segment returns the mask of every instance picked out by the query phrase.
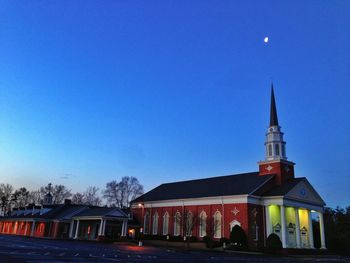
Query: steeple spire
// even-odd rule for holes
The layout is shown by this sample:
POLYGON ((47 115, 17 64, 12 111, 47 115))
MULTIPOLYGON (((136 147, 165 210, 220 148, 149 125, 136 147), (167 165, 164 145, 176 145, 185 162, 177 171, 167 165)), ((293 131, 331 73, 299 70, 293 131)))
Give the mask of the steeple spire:
POLYGON ((274 94, 273 83, 271 86, 271 94, 270 117, 270 125, 267 132, 266 137, 265 145, 266 147, 266 160, 270 161, 273 160, 277 160, 282 159, 286 160, 288 158, 286 157, 285 144, 286 144, 283 139, 283 134, 281 131, 281 127, 279 126, 277 114, 275 98, 274 94))
POLYGON ((294 163, 287 160, 286 151, 286 143, 283 138, 283 132, 282 132, 278 122, 276 106, 273 84, 271 84, 271 94, 270 117, 270 125, 267 130, 265 144, 265 160, 259 162, 259 175, 275 175, 275 183, 279 185, 293 177, 294 179, 294 163))
POLYGON ((275 98, 274 94, 273 83, 271 85, 271 97, 270 114, 270 127, 273 126, 277 126, 279 125, 278 122, 277 112, 276 107, 275 98))

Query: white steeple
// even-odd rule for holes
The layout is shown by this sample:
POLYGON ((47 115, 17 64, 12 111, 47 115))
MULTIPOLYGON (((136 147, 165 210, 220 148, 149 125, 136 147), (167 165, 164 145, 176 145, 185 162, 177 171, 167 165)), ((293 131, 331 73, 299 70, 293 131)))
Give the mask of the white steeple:
POLYGON ((282 160, 287 160, 285 146, 286 142, 284 141, 283 140, 283 133, 281 132, 281 128, 278 123, 278 120, 275 100, 273 86, 272 84, 271 92, 271 96, 270 117, 270 125, 266 134, 265 149, 266 147, 266 155, 265 160, 268 161, 279 160, 284 159, 282 160))

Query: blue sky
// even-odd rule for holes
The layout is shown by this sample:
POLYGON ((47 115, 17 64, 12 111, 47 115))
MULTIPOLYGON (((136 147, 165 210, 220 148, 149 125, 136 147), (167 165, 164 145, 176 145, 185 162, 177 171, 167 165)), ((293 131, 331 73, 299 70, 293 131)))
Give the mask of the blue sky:
POLYGON ((85 1, 2 1, 0 12, 0 165, 1 181, 34 189, 49 182, 66 184, 74 193, 92 185, 103 187, 106 182, 126 176, 136 176, 147 190, 165 182, 253 171, 258 170, 257 161, 264 159, 264 137, 269 121, 270 82, 274 82, 279 118, 287 143, 287 156, 296 163, 296 176, 306 176, 330 206, 350 204, 350 172, 348 166, 350 159, 350 1, 85 1), (268 44, 263 43, 264 36, 271 38, 268 44))

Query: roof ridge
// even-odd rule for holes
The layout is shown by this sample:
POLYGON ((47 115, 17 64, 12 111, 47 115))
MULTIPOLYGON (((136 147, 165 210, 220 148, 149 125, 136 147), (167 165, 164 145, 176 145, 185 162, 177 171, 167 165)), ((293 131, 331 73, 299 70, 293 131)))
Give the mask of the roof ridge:
POLYGON ((253 172, 249 172, 237 174, 226 175, 210 177, 197 179, 193 179, 180 181, 177 181, 169 183, 164 183, 159 185, 158 187, 164 185, 179 184, 177 183, 189 182, 200 181, 214 179, 226 177, 235 176, 257 174, 259 174, 259 172, 257 171, 253 172))

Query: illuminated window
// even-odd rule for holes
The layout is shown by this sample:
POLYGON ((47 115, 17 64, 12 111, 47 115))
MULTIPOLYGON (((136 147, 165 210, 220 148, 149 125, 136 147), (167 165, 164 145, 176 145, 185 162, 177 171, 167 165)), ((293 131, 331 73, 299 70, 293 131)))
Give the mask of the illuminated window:
POLYGON ((153 235, 157 235, 158 231, 158 214, 156 211, 155 214, 153 216, 153 235))
POLYGON ((91 231, 91 227, 89 225, 87 229, 87 234, 90 235, 91 231))
POLYGON ((169 230, 169 216, 168 212, 166 212, 163 217, 163 235, 167 235, 169 230))
POLYGON ((221 238, 221 214, 218 210, 214 215, 214 237, 217 238, 221 238))
POLYGON ((150 217, 148 212, 146 212, 146 214, 144 216, 144 234, 148 234, 149 232, 149 227, 150 217))
POLYGON ((193 216, 192 212, 188 212, 186 216, 186 236, 192 236, 192 230, 194 225, 193 224, 193 216))
POLYGON ((174 236, 178 236, 180 235, 181 225, 181 216, 179 212, 176 212, 174 219, 174 236))
POLYGON ((206 222, 207 216, 205 212, 206 211, 202 211, 199 218, 200 220, 199 229, 200 237, 203 237, 207 235, 206 230, 206 224, 207 226, 206 222))
POLYGON ((39 227, 39 232, 42 233, 43 233, 44 229, 44 225, 45 226, 42 222, 39 227))

